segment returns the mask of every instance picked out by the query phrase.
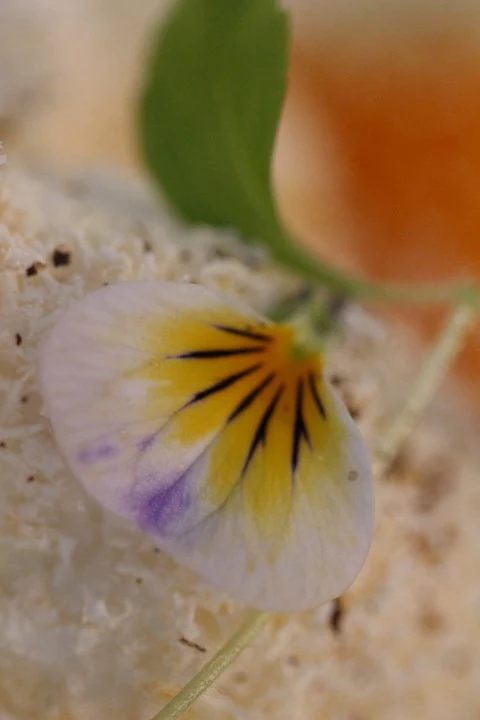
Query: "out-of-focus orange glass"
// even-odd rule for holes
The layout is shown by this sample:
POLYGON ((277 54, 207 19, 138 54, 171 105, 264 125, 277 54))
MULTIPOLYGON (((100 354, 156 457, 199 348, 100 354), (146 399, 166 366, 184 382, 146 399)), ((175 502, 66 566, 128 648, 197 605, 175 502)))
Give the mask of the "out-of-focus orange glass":
MULTIPOLYGON (((480 6, 463 1, 439 4, 424 0, 417 2, 358 0, 354 3, 341 0, 329 3, 292 0, 296 31, 290 71, 289 95, 276 160, 277 187, 284 215, 297 236, 343 267, 375 278, 414 281, 437 281, 480 276, 480 6)), ((480 386, 480 334, 470 342, 458 365, 466 382, 480 386)), ((415 324, 429 339, 438 325, 438 312, 394 310, 397 315, 415 324)))

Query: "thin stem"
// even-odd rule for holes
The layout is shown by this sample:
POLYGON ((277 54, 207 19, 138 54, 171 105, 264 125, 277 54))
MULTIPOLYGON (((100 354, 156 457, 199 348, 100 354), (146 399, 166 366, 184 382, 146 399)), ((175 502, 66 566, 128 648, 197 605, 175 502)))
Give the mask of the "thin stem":
POLYGON ((376 282, 354 277, 320 261, 287 237, 276 238, 276 242, 269 245, 273 257, 284 266, 299 273, 307 279, 317 282, 338 294, 364 301, 418 304, 463 304, 480 309, 480 286, 473 282, 466 283, 452 282, 421 284, 404 284, 376 282))
POLYGON ((275 323, 284 323, 309 306, 312 301, 313 291, 313 287, 308 287, 285 299, 268 311, 268 316, 271 321, 275 323))
POLYGON ((178 720, 191 706, 213 683, 233 661, 237 658, 241 651, 252 643, 266 623, 271 614, 262 612, 254 612, 233 636, 199 672, 192 680, 185 685, 182 689, 152 720, 178 720))
POLYGON ((447 372, 448 367, 460 350, 465 336, 473 324, 476 314, 472 307, 460 306, 451 313, 433 349, 425 361, 411 391, 408 395, 404 406, 393 422, 384 436, 376 451, 376 472, 380 473, 390 464, 401 447, 418 422, 421 416, 436 394, 447 372))

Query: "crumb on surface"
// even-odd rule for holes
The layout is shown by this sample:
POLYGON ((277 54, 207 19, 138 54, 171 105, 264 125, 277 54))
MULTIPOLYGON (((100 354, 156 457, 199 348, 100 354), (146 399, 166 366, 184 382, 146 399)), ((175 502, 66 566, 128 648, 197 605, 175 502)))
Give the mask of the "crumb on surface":
POLYGON ((38 267, 39 267, 38 263, 34 263, 28 267, 25 272, 27 277, 32 277, 37 275, 38 273, 38 267))
POLYGON ((71 252, 57 248, 53 251, 52 256, 52 262, 55 267, 59 267, 68 266, 71 261, 71 252))
POLYGON ((184 645, 201 653, 206 653, 207 649, 203 646, 182 636, 179 638, 179 642, 184 645))
POLYGON ((333 601, 330 615, 329 619, 329 623, 330 627, 334 633, 338 635, 342 632, 345 609, 341 598, 337 598, 337 599, 333 601))

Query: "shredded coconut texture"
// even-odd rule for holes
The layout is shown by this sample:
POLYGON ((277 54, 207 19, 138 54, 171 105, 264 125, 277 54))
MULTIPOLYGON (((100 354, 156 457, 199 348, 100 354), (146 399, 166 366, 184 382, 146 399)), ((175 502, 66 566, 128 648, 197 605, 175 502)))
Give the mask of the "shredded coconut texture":
MULTIPOLYGON (((148 720, 199 668, 242 621, 246 610, 155 549, 151 542, 129 524, 105 512, 84 494, 64 465, 43 415, 36 374, 38 344, 67 304, 106 283, 151 278, 200 282, 241 297, 262 312, 299 287, 298 282, 271 266, 265 254, 254 247, 241 245, 232 234, 183 227, 165 213, 142 183, 122 182, 103 173, 61 178, 7 166, 0 167, 0 717, 4 720, 148 720)), ((470 720, 480 714, 480 633, 479 536, 480 486, 475 468, 474 438, 448 421, 444 402, 432 412, 393 468, 377 482, 377 532, 371 557, 360 577, 341 602, 305 614, 274 617, 254 649, 248 650, 191 712, 189 718, 216 720, 348 720, 470 720)), ((402 339, 392 336, 355 307, 347 312, 328 358, 329 372, 372 447, 401 399, 415 370, 402 339)))

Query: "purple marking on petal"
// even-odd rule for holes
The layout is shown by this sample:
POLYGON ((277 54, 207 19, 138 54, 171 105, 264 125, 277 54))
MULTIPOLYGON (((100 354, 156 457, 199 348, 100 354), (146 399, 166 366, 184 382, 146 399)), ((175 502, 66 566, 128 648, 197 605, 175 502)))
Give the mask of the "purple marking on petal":
POLYGON ((175 530, 182 521, 186 512, 191 508, 191 498, 186 479, 182 477, 180 479, 167 487, 158 491, 151 495, 144 498, 140 505, 138 515, 138 521, 140 526, 145 532, 152 531, 165 535, 174 534, 175 530))
POLYGON ((118 454, 119 450, 117 446, 110 443, 105 443, 103 444, 90 446, 83 449, 77 454, 77 459, 80 463, 88 465, 104 459, 110 458, 118 454))
POLYGON ((142 453, 149 449, 153 444, 158 435, 158 432, 150 435, 149 435, 141 440, 138 444, 138 448, 141 453, 142 453))

